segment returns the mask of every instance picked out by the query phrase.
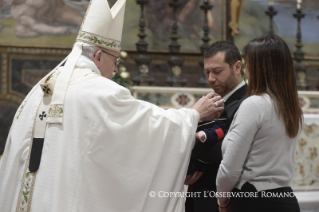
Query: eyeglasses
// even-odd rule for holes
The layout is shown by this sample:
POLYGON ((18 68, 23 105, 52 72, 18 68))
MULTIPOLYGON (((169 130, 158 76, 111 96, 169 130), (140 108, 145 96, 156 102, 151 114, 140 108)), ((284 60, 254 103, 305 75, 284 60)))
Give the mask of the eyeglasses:
POLYGON ((101 49, 100 48, 101 51, 115 58, 116 58, 115 66, 116 65, 118 67, 121 61, 120 57, 117 57, 101 49))

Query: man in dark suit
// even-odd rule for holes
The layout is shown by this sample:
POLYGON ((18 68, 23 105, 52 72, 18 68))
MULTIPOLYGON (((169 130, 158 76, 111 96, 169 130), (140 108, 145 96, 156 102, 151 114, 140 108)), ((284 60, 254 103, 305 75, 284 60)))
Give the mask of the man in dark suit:
MULTIPOLYGON (((226 128, 228 129, 238 108, 243 100, 244 100, 247 86, 241 75, 242 59, 239 51, 235 45, 225 41, 218 41, 209 46, 204 54, 204 67, 209 84, 217 94, 221 95, 225 102, 225 106, 224 111, 220 118, 226 118, 226 128)), ((196 144, 193 150, 187 176, 185 181, 185 185, 189 185, 188 192, 200 192, 200 194, 195 197, 189 197, 186 201, 186 212, 219 212, 216 196, 215 198, 216 186, 216 178, 219 166, 221 162, 222 158, 221 148, 222 140, 208 146, 202 149, 200 143, 196 144)))

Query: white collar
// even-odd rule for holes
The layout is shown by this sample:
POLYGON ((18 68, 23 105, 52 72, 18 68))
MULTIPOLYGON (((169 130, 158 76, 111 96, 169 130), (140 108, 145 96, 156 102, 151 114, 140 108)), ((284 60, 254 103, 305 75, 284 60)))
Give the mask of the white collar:
POLYGON ((91 69, 98 74, 101 75, 101 72, 100 71, 93 61, 87 57, 83 55, 81 55, 76 64, 76 67, 79 68, 86 68, 91 69))
POLYGON ((225 103, 229 97, 236 91, 240 88, 245 85, 245 81, 243 80, 242 82, 235 87, 235 89, 234 89, 230 92, 226 94, 226 95, 222 97, 224 100, 225 103))

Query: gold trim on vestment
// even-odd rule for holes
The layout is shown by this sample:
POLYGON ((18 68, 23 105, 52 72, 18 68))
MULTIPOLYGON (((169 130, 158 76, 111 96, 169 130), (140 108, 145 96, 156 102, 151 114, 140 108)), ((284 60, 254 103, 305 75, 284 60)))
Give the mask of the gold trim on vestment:
POLYGON ((32 177, 29 193, 28 197, 26 198, 24 193, 23 192, 25 185, 25 181, 27 177, 26 177, 29 170, 29 165, 30 161, 31 151, 33 143, 33 139, 36 122, 37 116, 39 112, 39 110, 42 104, 42 100, 38 107, 34 121, 33 126, 31 139, 29 148, 28 157, 26 162, 25 167, 22 178, 21 186, 19 194, 18 199, 16 210, 16 212, 29 212, 30 210, 30 206, 31 206, 33 190, 37 172, 31 173, 30 171, 29 173, 32 177), (21 204, 22 204, 21 200, 24 201, 26 201, 27 206, 22 208, 21 209, 21 204))

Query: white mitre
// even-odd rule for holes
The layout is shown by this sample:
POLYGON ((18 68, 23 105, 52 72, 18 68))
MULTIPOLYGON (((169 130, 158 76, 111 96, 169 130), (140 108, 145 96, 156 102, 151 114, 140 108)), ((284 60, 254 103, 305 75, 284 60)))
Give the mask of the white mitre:
POLYGON ((120 52, 120 45, 122 34, 123 24, 124 20, 125 4, 125 0, 118 0, 110 10, 107 0, 94 0, 90 2, 89 7, 85 16, 76 41, 81 41, 90 44, 113 50, 120 52))
MULTIPOLYGON (((64 100, 67 90, 75 65, 81 54, 83 45, 97 46, 120 52, 120 45, 124 20, 125 6, 126 0, 117 0, 117 1, 110 10, 110 8, 107 0, 91 0, 75 43, 73 47, 72 51, 64 61, 66 60, 65 66, 59 75, 56 82, 49 110, 47 122, 50 123, 63 123, 64 100)), ((54 69, 55 71, 60 65, 54 69)))

